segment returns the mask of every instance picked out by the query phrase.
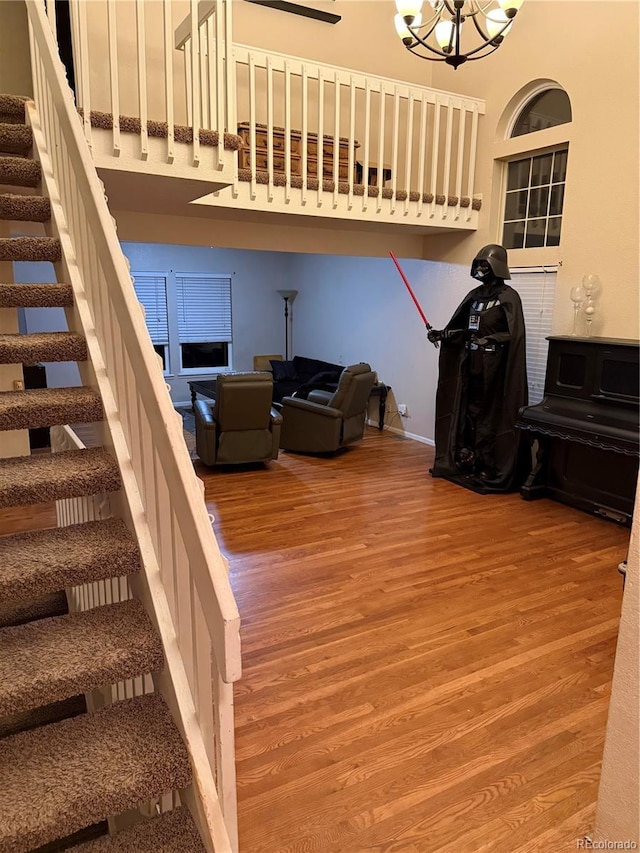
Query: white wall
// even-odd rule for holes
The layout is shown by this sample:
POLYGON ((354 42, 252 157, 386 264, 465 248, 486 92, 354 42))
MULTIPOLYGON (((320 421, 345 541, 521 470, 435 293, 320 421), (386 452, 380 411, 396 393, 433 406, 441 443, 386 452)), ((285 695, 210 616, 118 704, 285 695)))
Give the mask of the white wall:
MULTIPOLYGON (((242 251, 188 246, 125 242, 122 247, 133 271, 172 271, 230 275, 232 283, 233 342, 233 369, 238 370, 252 370, 254 354, 284 353, 284 304, 276 290, 293 287, 290 280, 290 259, 288 255, 280 253, 242 251)), ((176 404, 190 400, 187 381, 215 376, 216 370, 196 374, 168 376, 167 380, 172 388, 171 396, 176 404)))
POLYGON ((24 0, 1 0, 0 5, 0 77, 2 93, 25 95, 31 96, 33 92, 31 80, 30 57, 27 23, 27 14, 24 0))
MULTIPOLYGON (((350 258, 321 255, 296 255, 293 266, 292 285, 301 291, 295 301, 298 310, 294 332, 294 352, 345 364, 367 361, 378 374, 380 380, 393 387, 387 403, 388 409, 395 410, 400 402, 408 406, 409 418, 387 415, 388 425, 410 435, 433 441, 435 419, 435 394, 438 372, 438 350, 427 340, 425 327, 403 282, 390 258, 350 258)), ((475 284, 469 275, 469 267, 400 258, 400 264, 426 316, 436 329, 444 326, 461 300, 475 284)), ((375 404, 369 415, 376 419, 375 404)))

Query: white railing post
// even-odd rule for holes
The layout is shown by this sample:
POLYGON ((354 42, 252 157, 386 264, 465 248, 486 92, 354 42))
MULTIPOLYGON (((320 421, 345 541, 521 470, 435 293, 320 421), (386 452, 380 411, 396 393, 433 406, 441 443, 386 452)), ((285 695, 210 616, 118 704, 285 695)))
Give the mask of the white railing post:
POLYGON ((307 193, 307 181, 308 167, 307 163, 308 137, 308 105, 309 101, 308 96, 309 76, 306 66, 303 66, 301 76, 302 117, 301 124, 301 173, 302 181, 301 204, 306 205, 308 196, 307 193))
POLYGON ((332 170, 334 183, 333 198, 333 206, 337 208, 339 193, 339 183, 341 179, 339 174, 340 162, 340 78, 336 70, 334 74, 334 119, 333 142, 333 166, 332 170))
POLYGON ((237 115, 237 95, 236 62, 234 54, 232 18, 232 0, 224 0, 224 55, 219 56, 218 63, 224 67, 226 87, 224 116, 225 118, 224 127, 218 129, 221 131, 225 130, 231 133, 236 133, 238 120, 237 115))
POLYGON ((452 144, 453 123, 454 111, 451 98, 449 98, 446 106, 447 115, 446 128, 445 147, 444 151, 445 155, 444 175, 443 184, 444 206, 443 216, 446 217, 448 213, 448 209, 447 204, 450 193, 450 178, 452 154, 451 148, 452 144))
MULTIPOLYGON (((414 109, 414 93, 411 89, 408 96, 407 113, 407 127, 406 140, 405 161, 406 177, 405 186, 407 193, 404 204, 404 215, 406 216, 409 211, 409 190, 411 186, 412 168, 412 156, 414 109)), ((422 152, 422 145, 420 149, 422 152)))
POLYGON ((367 211, 368 201, 369 169, 370 147, 371 108, 371 88, 369 75, 367 76, 365 84, 365 103, 364 132, 365 140, 364 145, 362 169, 362 173, 364 188, 362 206, 363 211, 367 211))
POLYGON ((291 72, 289 62, 285 60, 284 69, 284 131, 285 135, 284 139, 285 175, 285 203, 289 203, 291 198, 291 97, 291 72))
POLYGON ((191 95, 193 139, 193 164, 198 166, 200 159, 200 130, 201 126, 200 103, 199 45, 198 31, 199 27, 198 14, 198 0, 190 0, 191 52, 190 56, 191 74, 191 95))
POLYGON ((108 26, 109 52, 110 88, 111 104, 111 111, 113 118, 113 150, 114 156, 119 156, 121 151, 120 138, 120 111, 119 88, 119 68, 117 47, 118 43, 116 0, 107 0, 108 26))
POLYGON ((319 68, 317 76, 318 88, 318 113, 317 118, 318 126, 316 136, 316 159, 317 179, 318 183, 317 188, 317 203, 318 207, 322 206, 323 200, 324 158, 324 85, 325 81, 323 69, 319 68))
POLYGON ((380 211, 382 204, 382 183, 384 167, 385 119, 386 95, 386 88, 383 84, 380 89, 379 116, 378 149, 377 180, 378 191, 377 198, 376 209, 380 211))
MULTIPOLYGON (((394 103, 393 124, 392 147, 391 174, 392 189, 391 212, 395 212, 396 191, 397 187, 398 165, 399 137, 399 125, 400 97, 397 85, 394 89, 394 103)), ((383 171, 379 172, 378 181, 380 188, 381 193, 384 182, 384 166, 383 171)))
POLYGON ((432 153, 430 167, 431 180, 430 185, 430 193, 432 197, 430 205, 430 217, 434 217, 437 191, 437 185, 440 138, 441 102, 440 96, 436 96, 435 105, 434 132, 433 132, 432 153))
POLYGON ((272 202, 274 195, 274 119, 273 70, 271 60, 267 56, 266 69, 266 88, 267 128, 266 132, 267 144, 267 170, 268 174, 267 195, 268 200, 272 202))
POLYGON ((87 19, 87 8, 85 3, 80 0, 74 0, 70 5, 70 10, 76 12, 75 19, 77 23, 75 28, 76 38, 73 48, 74 54, 77 59, 75 65, 76 77, 77 105, 83 109, 83 121, 85 138, 91 148, 91 102, 90 83, 89 46, 87 19))
POLYGON ((149 154, 148 145, 148 111, 147 88, 146 53, 145 20, 145 5, 144 1, 135 3, 136 15, 137 74, 138 92, 138 101, 140 117, 140 151, 142 160, 146 160, 149 154))
POLYGON ((455 195, 457 199, 455 209, 455 219, 458 219, 460 214, 460 207, 462 191, 462 182, 464 163, 465 131, 466 133, 466 113, 467 115, 466 105, 462 102, 459 112, 458 139, 458 146, 456 168, 456 182, 455 195))
POLYGON ((477 143, 479 114, 478 104, 474 103, 472 113, 472 125, 470 147, 471 155, 469 159, 467 194, 471 201, 468 207, 466 217, 468 221, 472 215, 472 208, 474 188, 477 143))
POLYGON ((255 62, 250 57, 249 66, 249 130, 250 152, 251 192, 251 196, 254 200, 256 196, 256 129, 255 125, 256 119, 256 83, 255 62))
POLYGON ((216 38, 214 29, 220 23, 217 13, 215 18, 209 17, 203 26, 206 27, 207 59, 203 71, 203 77, 207 83, 207 127, 219 129, 222 127, 220 89, 224 82, 219 76, 218 59, 222 49, 217 47, 222 43, 216 38))
POLYGON ((173 25, 171 15, 171 0, 163 0, 164 53, 165 77, 165 98, 167 129, 167 162, 170 164, 174 162, 175 154, 175 123, 173 77, 173 25))
POLYGON ((351 209, 353 205, 353 186, 355 182, 355 125, 356 103, 356 88, 354 78, 350 74, 349 83, 349 90, 350 94, 349 107, 349 137, 348 174, 349 187, 348 200, 348 208, 351 209))

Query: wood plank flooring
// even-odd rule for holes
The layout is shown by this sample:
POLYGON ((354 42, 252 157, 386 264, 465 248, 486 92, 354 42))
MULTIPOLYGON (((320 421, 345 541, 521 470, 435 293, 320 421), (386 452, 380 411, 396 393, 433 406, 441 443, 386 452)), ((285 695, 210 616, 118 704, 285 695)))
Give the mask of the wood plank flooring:
POLYGON ((576 841, 592 830, 622 592, 618 563, 626 557, 629 530, 549 500, 526 503, 517 494, 481 496, 429 476, 432 448, 370 428, 363 442, 333 459, 283 454, 267 468, 228 470, 196 468, 204 483, 221 548, 230 561, 231 578, 242 618, 244 675, 235 693, 241 853, 559 853, 576 850, 576 841))
MULTIPOLYGON (((230 560, 232 582, 242 617, 244 674, 235 691, 241 853, 567 853, 593 826, 622 591, 617 565, 626 555, 629 530, 551 501, 524 502, 516 495, 479 496, 428 475, 433 450, 415 442, 370 428, 362 443, 330 459, 283 454, 267 468, 219 470, 199 467, 222 550, 230 560)), ((53 505, 0 511, 0 534, 56 524, 53 505)))

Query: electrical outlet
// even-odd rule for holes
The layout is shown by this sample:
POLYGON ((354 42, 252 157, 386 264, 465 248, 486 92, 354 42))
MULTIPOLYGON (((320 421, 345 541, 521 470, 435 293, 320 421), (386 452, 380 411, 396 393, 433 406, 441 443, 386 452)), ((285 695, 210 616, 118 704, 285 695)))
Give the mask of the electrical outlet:
POLYGON ((25 390, 24 387, 24 381, 20 379, 17 379, 13 381, 13 389, 16 391, 21 391, 25 390))
POLYGON ((401 416, 406 417, 408 417, 408 412, 407 405, 405 404, 398 404, 398 412, 401 416))

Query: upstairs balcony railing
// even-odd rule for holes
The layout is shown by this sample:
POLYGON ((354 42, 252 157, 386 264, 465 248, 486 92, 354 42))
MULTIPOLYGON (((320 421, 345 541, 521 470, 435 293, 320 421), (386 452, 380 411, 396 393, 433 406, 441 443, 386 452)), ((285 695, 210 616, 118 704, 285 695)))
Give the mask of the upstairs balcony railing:
POLYGON ((149 138, 164 135, 163 155, 169 165, 175 158, 176 139, 192 140, 192 165, 199 169, 198 177, 207 179, 207 170, 224 168, 223 148, 232 149, 227 185, 221 182, 205 203, 219 206, 475 229, 480 200, 475 191, 475 168, 479 122, 484 110, 484 101, 336 66, 326 65, 233 42, 232 0, 190 0, 188 16, 178 22, 172 18, 172 3, 140 0, 126 4, 113 0, 72 1, 74 44, 78 74, 77 96, 88 141, 108 130, 112 152, 117 158, 125 129, 140 132, 139 156, 142 161, 151 158, 149 138), (203 145, 224 141, 212 162, 201 157, 203 145))
POLYGON ((322 65, 291 56, 265 52, 246 45, 233 44, 232 57, 235 64, 237 130, 245 145, 239 152, 239 168, 233 194, 238 195, 241 182, 249 183, 249 200, 259 199, 259 185, 265 185, 267 201, 274 200, 279 186, 286 205, 297 199, 304 206, 343 208, 358 215, 375 213, 402 218, 447 219, 453 222, 470 221, 478 204, 474 202, 475 159, 479 118, 484 111, 484 102, 334 66, 322 65))

